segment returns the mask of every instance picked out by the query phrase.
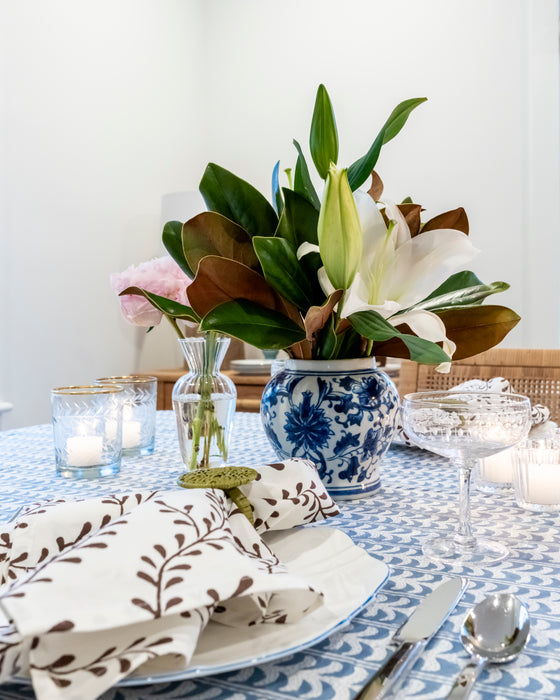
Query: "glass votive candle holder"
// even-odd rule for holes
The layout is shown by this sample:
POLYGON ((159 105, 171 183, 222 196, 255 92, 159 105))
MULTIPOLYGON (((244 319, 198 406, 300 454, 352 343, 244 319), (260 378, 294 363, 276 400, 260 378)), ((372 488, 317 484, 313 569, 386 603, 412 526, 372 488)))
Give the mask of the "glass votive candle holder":
POLYGON ((59 475, 66 478, 94 478, 113 475, 119 472, 121 463, 122 443, 122 401, 123 389, 120 385, 94 385, 58 387, 51 391, 51 402, 56 470, 59 475))
POLYGON ((515 498, 518 505, 525 509, 536 512, 549 512, 560 511, 560 436, 557 434, 549 439, 529 439, 521 443, 515 448, 514 469, 514 484, 515 498))
POLYGON ((95 380, 97 384, 117 384, 123 387, 122 451, 124 456, 143 456, 153 453, 155 442, 157 392, 157 378, 152 376, 132 375, 125 375, 100 378, 95 380))
POLYGON ((492 494, 513 489, 514 469, 514 452, 515 448, 512 447, 480 460, 478 464, 476 483, 478 489, 484 493, 492 494))

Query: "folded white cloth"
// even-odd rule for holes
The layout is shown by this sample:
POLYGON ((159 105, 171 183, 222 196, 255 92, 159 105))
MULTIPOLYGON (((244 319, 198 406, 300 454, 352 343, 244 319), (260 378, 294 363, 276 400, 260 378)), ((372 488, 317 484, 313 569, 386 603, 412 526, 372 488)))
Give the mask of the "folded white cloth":
MULTIPOLYGON (((495 377, 488 380, 473 379, 452 387, 449 391, 472 391, 502 393, 517 393, 511 384, 510 381, 502 377, 495 377)), ((546 437, 552 434, 557 427, 557 424, 550 421, 550 411, 548 407, 538 404, 531 405, 531 417, 532 427, 530 431, 530 437, 539 438, 546 437)), ((399 421, 393 440, 397 444, 402 444, 408 446, 415 446, 413 442, 407 437, 403 430, 402 426, 399 421)))
POLYGON ((11 528, 0 533, 0 632, 0 683, 15 675, 30 675, 38 700, 93 700, 123 677, 148 664, 152 674, 161 660, 167 670, 184 668, 192 656, 199 636, 209 619, 236 626, 268 622, 280 624, 295 621, 321 603, 321 594, 287 569, 261 539, 257 531, 288 528, 336 515, 339 511, 322 484, 311 461, 292 459, 280 464, 258 467, 259 478, 241 488, 254 507, 255 528, 222 491, 211 489, 181 489, 120 494, 78 501, 53 500, 28 506, 11 528))

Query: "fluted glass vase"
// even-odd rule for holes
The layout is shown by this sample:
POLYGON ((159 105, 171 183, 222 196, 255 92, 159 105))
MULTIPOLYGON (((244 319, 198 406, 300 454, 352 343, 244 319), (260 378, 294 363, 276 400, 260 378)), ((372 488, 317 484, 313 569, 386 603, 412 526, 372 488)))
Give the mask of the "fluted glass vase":
POLYGON ((189 470, 221 466, 226 463, 233 416, 235 411, 236 397, 236 389, 232 380, 220 371, 221 366, 231 339, 209 331, 204 336, 178 340, 190 370, 174 384, 172 399, 176 420, 181 453, 184 464, 189 470))

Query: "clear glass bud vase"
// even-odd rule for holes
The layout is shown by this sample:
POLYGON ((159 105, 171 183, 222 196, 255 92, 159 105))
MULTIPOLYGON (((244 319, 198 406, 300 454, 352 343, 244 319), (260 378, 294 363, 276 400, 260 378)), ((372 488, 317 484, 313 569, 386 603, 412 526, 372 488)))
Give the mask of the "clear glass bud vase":
POLYGON ((172 400, 176 417, 179 441, 183 462, 189 470, 221 466, 226 463, 233 416, 235 411, 236 397, 236 388, 232 380, 219 371, 231 339, 209 331, 202 337, 185 338, 179 341, 190 371, 175 383, 172 394, 172 400))

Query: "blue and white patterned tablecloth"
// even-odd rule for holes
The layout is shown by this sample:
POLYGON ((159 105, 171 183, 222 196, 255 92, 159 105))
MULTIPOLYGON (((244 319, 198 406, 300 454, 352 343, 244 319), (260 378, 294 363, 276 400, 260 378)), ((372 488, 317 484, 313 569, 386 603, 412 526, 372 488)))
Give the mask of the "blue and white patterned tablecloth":
MULTIPOLYGON (((532 514, 516 507, 512 494, 491 496, 473 492, 473 520, 478 534, 491 534, 511 546, 510 558, 487 569, 453 569, 429 562, 421 553, 422 542, 431 532, 451 530, 456 522, 457 479, 444 460, 416 449, 393 446, 382 464, 382 489, 369 499, 341 503, 342 514, 328 523, 345 531, 360 546, 389 565, 391 574, 387 584, 350 625, 312 648, 263 665, 196 680, 110 690, 100 700, 174 700, 182 698, 201 700, 249 700, 322 699, 348 700, 389 654, 388 642, 392 634, 418 603, 448 572, 467 575, 472 583, 463 599, 416 664, 399 698, 444 699, 467 656, 459 641, 459 629, 467 609, 490 592, 514 591, 527 605, 531 616, 531 638, 524 653, 513 664, 491 668, 482 674, 471 697, 475 700, 523 700, 560 697, 560 515, 532 514)), ((174 486, 182 468, 172 412, 159 412, 155 453, 148 457, 125 460, 119 476, 91 482, 65 480, 55 475, 51 425, 0 432, 0 518, 7 520, 17 506, 41 497, 94 495, 118 490, 174 486)), ((258 465, 276 459, 262 431, 259 414, 236 414, 230 464, 258 465)), ((35 698, 30 686, 0 685, 0 700, 17 700, 35 698)))

